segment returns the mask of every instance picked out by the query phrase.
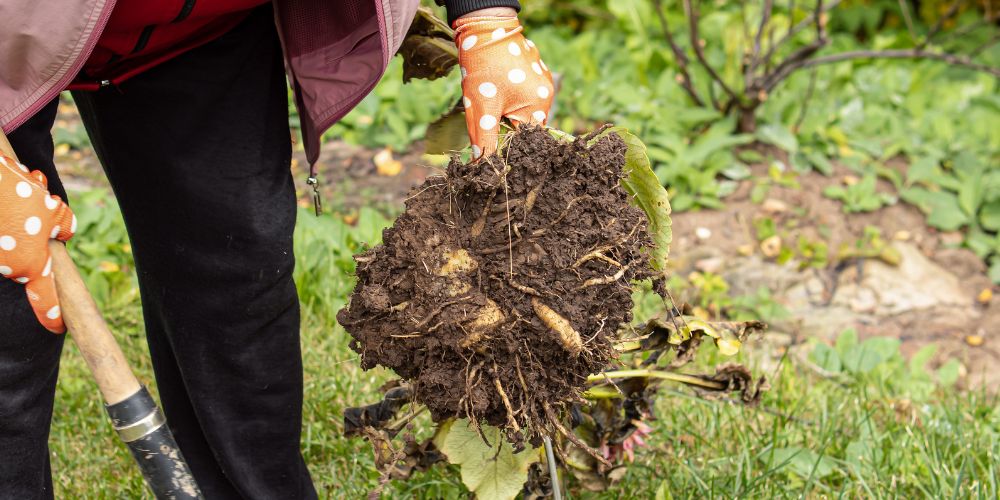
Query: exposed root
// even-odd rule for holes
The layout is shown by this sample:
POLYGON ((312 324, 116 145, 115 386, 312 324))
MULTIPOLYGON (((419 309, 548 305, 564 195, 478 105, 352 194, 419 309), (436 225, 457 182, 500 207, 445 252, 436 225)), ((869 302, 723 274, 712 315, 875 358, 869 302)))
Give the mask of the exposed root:
POLYGON ((566 429, 555 414, 550 405, 546 401, 543 405, 546 415, 550 423, 568 440, 583 450, 604 466, 612 468, 612 464, 596 450, 585 443, 574 433, 566 429))
POLYGON ((494 379, 495 386, 507 411, 508 423, 514 430, 516 432, 520 432, 521 429, 514 415, 514 411, 508 396, 504 390, 502 384, 499 379, 494 379))
POLYGON ((558 333, 563 346, 573 355, 578 355, 581 351, 583 346, 581 336, 572 326, 569 321, 536 298, 532 298, 531 302, 536 314, 548 328, 552 329, 558 333))
POLYGON ((623 266, 616 274, 600 278, 592 278, 587 280, 578 287, 578 291, 591 286, 604 285, 616 282, 622 278, 630 266, 623 266))

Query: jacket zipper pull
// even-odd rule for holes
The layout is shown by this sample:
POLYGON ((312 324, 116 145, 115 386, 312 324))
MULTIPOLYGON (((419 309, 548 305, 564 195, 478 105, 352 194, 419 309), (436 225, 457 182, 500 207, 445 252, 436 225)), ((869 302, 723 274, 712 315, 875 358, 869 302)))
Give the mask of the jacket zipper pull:
POLYGON ((313 187, 313 195, 312 195, 315 213, 317 217, 321 215, 322 211, 322 201, 320 192, 318 188, 319 184, 318 179, 316 176, 315 166, 311 166, 310 171, 310 175, 307 179, 307 184, 313 187))

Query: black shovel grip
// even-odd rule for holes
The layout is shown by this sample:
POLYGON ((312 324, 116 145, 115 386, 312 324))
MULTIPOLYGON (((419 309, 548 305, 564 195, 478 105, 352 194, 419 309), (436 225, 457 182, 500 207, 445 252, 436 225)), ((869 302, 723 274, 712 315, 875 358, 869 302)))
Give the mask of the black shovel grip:
POLYGON ((146 388, 144 386, 135 394, 118 403, 105 406, 116 431, 129 448, 149 487, 157 499, 174 499, 181 500, 204 499, 180 450, 166 423, 165 418, 146 388))

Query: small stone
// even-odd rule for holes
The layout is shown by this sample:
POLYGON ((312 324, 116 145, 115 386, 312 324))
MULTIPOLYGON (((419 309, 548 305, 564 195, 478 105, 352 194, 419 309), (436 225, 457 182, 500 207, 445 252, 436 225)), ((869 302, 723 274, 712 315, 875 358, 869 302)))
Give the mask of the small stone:
POLYGON ((782 242, 780 236, 774 235, 760 242, 760 249, 765 256, 769 258, 774 258, 780 253, 782 246, 782 242))
POLYGON ((712 233, 711 230, 705 227, 698 227, 695 232, 696 237, 700 240, 706 240, 711 237, 712 233))
POLYGON ((718 274, 725 262, 723 258, 719 257, 710 257, 712 258, 707 258, 696 261, 694 265, 697 270, 706 273, 718 274))
POLYGON ((788 211, 788 205, 783 201, 776 199, 772 198, 768 198, 763 202, 762 206, 762 210, 767 213, 772 214, 782 213, 788 211))
POLYGON ((958 231, 952 231, 950 232, 945 232, 941 233, 940 237, 942 241, 945 245, 951 246, 955 246, 959 245, 964 241, 965 237, 963 233, 958 231))
POLYGON ((857 176, 851 175, 847 175, 843 177, 842 181, 845 185, 850 186, 857 185, 860 180, 857 176))
POLYGON ((398 175, 402 169, 402 163, 398 160, 394 159, 391 149, 385 148, 377 153, 374 157, 373 161, 376 167, 378 175, 383 176, 389 176, 389 177, 398 175))
POLYGON ((898 241, 906 241, 910 240, 912 236, 910 232, 905 230, 900 230, 894 234, 893 238, 898 241))
POLYGON ((743 244, 738 247, 737 250, 738 253, 743 256, 749 256, 753 254, 753 244, 743 244))

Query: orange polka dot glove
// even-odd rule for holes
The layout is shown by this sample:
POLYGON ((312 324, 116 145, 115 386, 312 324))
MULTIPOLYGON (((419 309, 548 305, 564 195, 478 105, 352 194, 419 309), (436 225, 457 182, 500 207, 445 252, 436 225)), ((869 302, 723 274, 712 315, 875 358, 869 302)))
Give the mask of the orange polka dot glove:
POLYGON ((516 126, 525 123, 546 124, 553 97, 553 79, 534 44, 522 35, 522 27, 516 17, 494 17, 482 16, 460 18, 453 23, 462 78, 463 100, 466 111, 466 120, 475 158, 494 153, 497 149, 500 121, 505 116, 516 126))
POLYGON ((41 324, 54 333, 62 333, 66 330, 58 303, 48 247, 49 239, 68 240, 76 229, 76 218, 66 204, 57 196, 49 194, 46 177, 40 171, 31 171, 13 159, 0 154, 0 275, 25 285, 28 300, 41 324))

